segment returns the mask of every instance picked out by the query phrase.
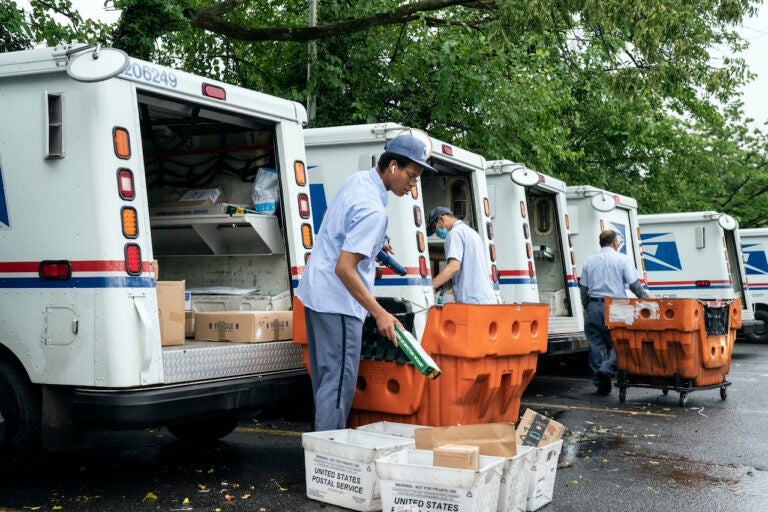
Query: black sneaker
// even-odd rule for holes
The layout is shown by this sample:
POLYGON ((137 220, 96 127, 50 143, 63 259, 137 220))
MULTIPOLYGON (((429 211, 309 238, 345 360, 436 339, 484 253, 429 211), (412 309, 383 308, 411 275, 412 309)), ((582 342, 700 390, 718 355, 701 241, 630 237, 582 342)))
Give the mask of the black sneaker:
POLYGON ((611 379, 611 375, 601 371, 595 372, 599 382, 597 388, 597 393, 601 395, 606 395, 610 394, 612 388, 611 379))

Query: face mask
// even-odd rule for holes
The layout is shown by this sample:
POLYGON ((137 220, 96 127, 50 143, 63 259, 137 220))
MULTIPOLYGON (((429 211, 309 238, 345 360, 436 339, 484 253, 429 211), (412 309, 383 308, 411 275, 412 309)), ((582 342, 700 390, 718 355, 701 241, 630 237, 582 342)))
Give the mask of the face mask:
POLYGON ((448 231, 446 228, 442 228, 438 227, 436 229, 436 234, 438 238, 444 239, 447 237, 448 231))

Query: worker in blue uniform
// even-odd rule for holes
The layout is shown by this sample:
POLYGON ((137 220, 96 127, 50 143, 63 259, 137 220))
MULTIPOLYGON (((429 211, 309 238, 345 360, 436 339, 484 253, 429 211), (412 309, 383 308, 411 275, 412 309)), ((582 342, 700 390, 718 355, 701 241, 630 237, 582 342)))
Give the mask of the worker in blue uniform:
POLYGON ((369 313, 375 321, 378 331, 396 345, 394 326, 402 324, 378 303, 371 293, 375 277, 375 257, 382 248, 389 249, 385 242, 388 223, 386 212, 388 190, 400 197, 409 194, 425 169, 435 171, 426 161, 428 155, 425 144, 408 132, 389 140, 376 166, 368 171, 357 172, 346 180, 329 205, 317 236, 315 245, 296 292, 305 307, 309 360, 315 407, 314 430, 319 431, 345 428, 355 391, 361 351, 363 322, 369 313))

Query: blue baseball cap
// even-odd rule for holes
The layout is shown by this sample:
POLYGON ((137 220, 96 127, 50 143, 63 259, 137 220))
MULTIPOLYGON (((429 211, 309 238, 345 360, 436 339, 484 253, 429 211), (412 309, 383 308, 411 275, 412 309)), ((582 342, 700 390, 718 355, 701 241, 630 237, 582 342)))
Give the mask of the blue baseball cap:
POLYGON ((439 216, 447 214, 449 215, 453 215, 452 211, 446 207, 442 206, 438 206, 433 209, 429 214, 427 228, 427 235, 431 236, 435 233, 436 229, 436 222, 439 216))
POLYGON ((424 143, 412 135, 404 132, 388 142, 385 147, 385 151, 397 154, 407 158, 412 161, 437 174, 438 171, 426 162, 427 156, 427 149, 424 143))

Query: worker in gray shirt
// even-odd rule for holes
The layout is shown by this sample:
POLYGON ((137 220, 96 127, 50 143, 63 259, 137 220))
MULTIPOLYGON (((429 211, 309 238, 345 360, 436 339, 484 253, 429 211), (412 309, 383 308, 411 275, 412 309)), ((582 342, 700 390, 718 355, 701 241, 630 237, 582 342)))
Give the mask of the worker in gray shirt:
POLYGON ((650 296, 640 282, 640 275, 629 257, 618 252, 619 240, 616 231, 604 230, 599 237, 600 251, 588 257, 583 265, 580 281, 581 300, 584 307, 585 317, 585 332, 589 345, 589 363, 594 375, 592 381, 597 387, 597 393, 607 395, 611 390, 611 379, 617 371, 617 358, 605 320, 605 298, 625 298, 627 286, 637 297, 645 298, 650 296))

